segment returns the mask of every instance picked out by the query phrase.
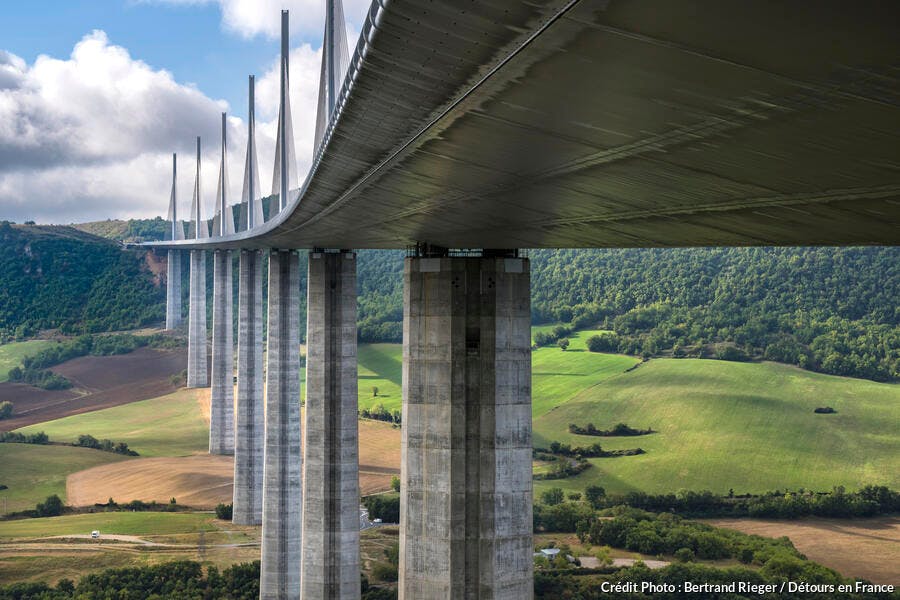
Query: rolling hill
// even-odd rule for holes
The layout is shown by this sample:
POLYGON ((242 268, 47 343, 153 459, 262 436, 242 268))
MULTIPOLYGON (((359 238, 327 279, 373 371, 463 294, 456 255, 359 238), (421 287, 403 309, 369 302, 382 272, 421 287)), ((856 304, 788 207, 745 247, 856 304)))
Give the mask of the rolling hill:
POLYGON ((900 487, 900 386, 818 374, 775 363, 738 363, 714 360, 678 359, 653 359, 633 371, 610 378, 534 419, 534 445, 546 446, 554 440, 584 447, 596 442, 608 450, 640 447, 647 451, 644 455, 589 459, 593 466, 574 478, 535 482, 536 491, 550 487, 578 490, 595 483, 611 491, 672 492, 681 489, 739 493, 802 488, 825 491, 841 484, 851 490, 868 483, 900 487), (569 434, 568 424, 585 425, 590 421, 599 429, 608 429, 621 421, 640 429, 650 427, 659 433, 634 437, 598 437, 569 434), (837 414, 814 414, 815 407, 832 406, 837 414))

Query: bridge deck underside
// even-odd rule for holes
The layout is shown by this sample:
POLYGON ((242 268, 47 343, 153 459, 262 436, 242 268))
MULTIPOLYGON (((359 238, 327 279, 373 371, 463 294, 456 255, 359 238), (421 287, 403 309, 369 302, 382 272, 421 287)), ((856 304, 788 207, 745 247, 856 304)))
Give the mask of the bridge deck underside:
POLYGON ((900 244, 900 4, 826 1, 813 4, 723 0, 665 3, 643 0, 550 2, 538 7, 476 2, 464 15, 453 11, 451 0, 428 4, 397 0, 389 3, 317 167, 297 203, 258 234, 243 233, 225 240, 227 245, 368 248, 400 247, 420 241, 448 247, 598 247, 728 245, 900 244))

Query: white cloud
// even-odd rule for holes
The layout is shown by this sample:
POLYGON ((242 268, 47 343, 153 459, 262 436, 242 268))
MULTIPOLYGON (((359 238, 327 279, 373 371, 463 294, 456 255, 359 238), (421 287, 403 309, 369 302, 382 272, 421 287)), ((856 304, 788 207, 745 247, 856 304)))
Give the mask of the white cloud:
MULTIPOLYGON (((260 35, 273 39, 280 37, 280 13, 282 9, 290 10, 290 28, 292 34, 300 34, 306 39, 319 39, 323 32, 325 4, 324 0, 142 0, 146 2, 187 5, 206 4, 216 3, 221 7, 223 28, 248 38, 260 35)), ((348 26, 348 32, 359 32, 370 4, 370 0, 344 0, 343 6, 348 26)), ((355 41, 356 36, 350 36, 348 40, 355 41)))
MULTIPOLYGON (((224 101, 211 99, 193 86, 177 83, 167 70, 155 70, 133 57, 122 47, 111 44, 103 31, 96 31, 82 38, 66 61, 42 55, 30 66, 17 56, 0 50, 0 219, 60 223, 166 215, 171 178, 171 152, 179 153, 179 213, 187 217, 194 180, 195 136, 203 137, 202 192, 206 216, 212 211, 220 153, 220 113, 228 108, 224 101)), ((301 179, 308 169, 313 137, 316 93, 321 52, 305 44, 291 51, 291 93, 294 127, 301 179)), ((277 58, 273 57, 270 68, 257 82, 257 141, 261 190, 270 190, 277 112, 277 58)), ((230 203, 236 202, 241 190, 246 143, 246 106, 232 109, 243 118, 228 118, 230 203)))

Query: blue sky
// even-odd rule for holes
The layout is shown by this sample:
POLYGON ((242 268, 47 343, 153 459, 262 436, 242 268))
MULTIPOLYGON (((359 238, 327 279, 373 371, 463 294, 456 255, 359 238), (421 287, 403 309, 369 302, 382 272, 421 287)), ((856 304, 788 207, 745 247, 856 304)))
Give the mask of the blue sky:
MULTIPOLYGON (((133 57, 144 61, 152 67, 168 69, 179 82, 194 83, 209 96, 226 100, 242 109, 246 98, 245 75, 259 72, 278 54, 279 42, 259 34, 249 40, 233 32, 223 31, 219 4, 165 4, 110 0, 47 2, 2 2, 0 12, 0 47, 32 63, 40 53, 60 58, 68 57, 76 43, 85 35, 96 29, 105 31, 111 42, 127 48, 133 57)), ((317 47, 321 42, 317 39, 295 39, 294 43, 306 41, 317 47)))
MULTIPOLYGON (((243 177, 243 154, 246 143, 247 75, 257 75, 257 141, 262 188, 271 176, 277 101, 277 66, 280 9, 291 10, 291 96, 299 174, 307 170, 311 151, 325 0, 56 0, 41 2, 0 1, 0 219, 59 223, 164 215, 171 183, 171 152, 179 152, 179 212, 186 215, 194 176, 190 154, 197 134, 204 138, 203 181, 214 181, 218 167, 220 111, 229 106, 229 177, 235 198, 243 177)), ((365 16, 369 0, 343 0, 351 49, 365 16)), ((211 207, 214 185, 204 182, 203 203, 211 207)))

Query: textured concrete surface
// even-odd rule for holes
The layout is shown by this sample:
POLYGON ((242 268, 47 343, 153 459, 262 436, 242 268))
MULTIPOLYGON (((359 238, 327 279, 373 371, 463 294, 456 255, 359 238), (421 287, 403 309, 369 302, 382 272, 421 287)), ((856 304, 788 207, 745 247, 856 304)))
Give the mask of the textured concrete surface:
POLYGON ((264 436, 263 331, 262 279, 263 255, 257 250, 241 250, 239 265, 238 347, 237 352, 237 389, 235 423, 235 447, 233 513, 233 524, 256 525, 262 523, 262 503, 264 436))
POLYGON ((529 267, 527 259, 467 258, 406 258, 404 298, 403 399, 399 597, 407 600, 430 598, 524 599, 532 597, 531 377, 529 267))
POLYGON ((227 250, 216 250, 214 254, 212 344, 211 395, 210 418, 209 454, 230 455, 234 453, 234 361, 232 252, 227 250))
POLYGON ((207 313, 206 308, 206 252, 202 250, 191 250, 190 255, 190 279, 188 349, 187 387, 208 387, 207 313))
POLYGON ((360 597, 358 442, 357 334, 356 257, 354 253, 315 252, 309 254, 307 328, 306 403, 304 430, 303 528, 301 586, 303 599, 354 599, 360 597))
POLYGON ((295 252, 272 250, 269 255, 268 326, 266 396, 266 415, 260 593, 260 599, 294 600, 300 597, 301 508, 302 504, 301 476, 302 468, 300 419, 299 350, 299 257, 295 252))
POLYGON ((181 270, 182 252, 178 250, 169 250, 167 256, 167 280, 166 330, 174 330, 179 329, 183 326, 182 309, 182 293, 181 270))

